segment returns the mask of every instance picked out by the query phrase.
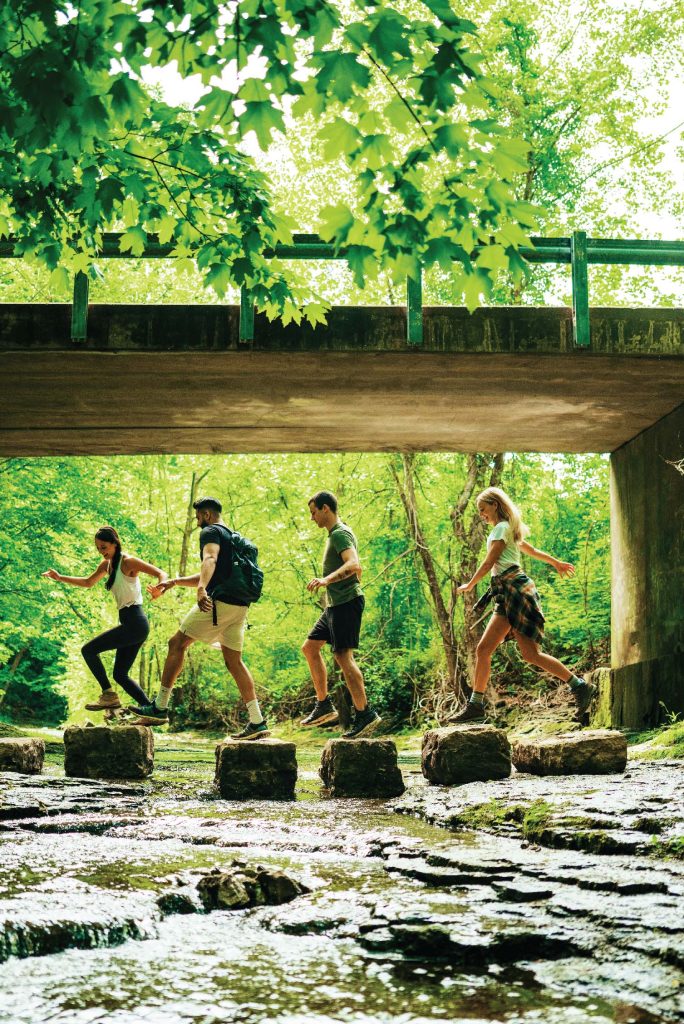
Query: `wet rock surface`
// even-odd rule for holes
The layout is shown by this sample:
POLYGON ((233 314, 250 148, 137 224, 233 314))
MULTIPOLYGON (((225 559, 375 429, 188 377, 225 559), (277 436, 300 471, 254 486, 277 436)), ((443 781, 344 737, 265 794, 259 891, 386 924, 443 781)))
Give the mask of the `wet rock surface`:
POLYGON ((385 798, 400 796, 405 790, 402 774, 398 766, 396 745, 389 739, 361 739, 355 740, 332 739, 327 742, 321 755, 320 778, 332 797, 385 798))
POLYGON ((143 779, 150 775, 154 766, 154 744, 152 730, 145 726, 131 725, 114 727, 102 726, 68 726, 64 733, 64 768, 66 776, 97 779, 143 779))
POLYGON ((538 739, 520 740, 513 744, 512 761, 518 771, 538 775, 574 775, 615 774, 624 771, 627 761, 627 739, 620 731, 604 729, 600 730, 585 730, 538 739))
POLYGON ((270 738, 251 741, 225 741, 216 745, 216 761, 215 784, 220 795, 227 800, 294 799, 297 776, 296 744, 270 738))
POLYGON ((39 777, 0 775, 0 806, 15 814, 0 821, 0 1023, 195 1024, 340 1021, 424 1024, 429 1021, 583 1022, 653 1024, 684 1019, 683 862, 653 855, 684 832, 681 763, 631 764, 625 776, 562 779, 525 776, 446 789, 426 785, 416 760, 404 765, 410 791, 393 802, 320 799, 316 755, 300 766, 297 803, 228 802, 211 793, 212 751, 208 745, 191 765, 182 749, 158 751, 155 775, 140 786, 64 778, 56 761, 39 777), (554 848, 522 834, 524 813, 542 802, 548 810, 532 820, 550 831, 602 831, 640 841, 633 851, 611 854, 554 848), (477 830, 455 822, 469 812, 479 814, 477 830))
POLYGON ((503 730, 487 725, 468 725, 441 728, 428 731, 423 738, 421 758, 423 775, 431 784, 447 786, 460 785, 471 782, 507 778, 511 772, 511 748, 507 735, 503 730))
POLYGON ((28 775, 38 774, 42 771, 46 746, 42 740, 29 738, 2 738, 0 740, 0 771, 10 771, 28 775))
POLYGON ((391 805, 397 813, 412 815, 456 832, 472 829, 484 830, 498 836, 516 836, 523 840, 547 847, 606 854, 629 854, 639 856, 682 856, 684 829, 684 764, 678 761, 632 762, 625 773, 611 776, 574 776, 542 778, 515 772, 510 779, 487 783, 478 783, 447 790, 415 786, 391 805))

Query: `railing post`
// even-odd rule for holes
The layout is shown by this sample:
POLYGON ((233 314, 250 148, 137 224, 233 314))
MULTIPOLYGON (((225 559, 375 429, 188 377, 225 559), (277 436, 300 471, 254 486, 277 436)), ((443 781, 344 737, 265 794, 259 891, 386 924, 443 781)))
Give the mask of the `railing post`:
POLYGON ((85 341, 87 337, 88 302, 89 294, 89 279, 85 273, 78 271, 75 276, 74 281, 71 326, 71 341, 85 341))
POLYGON ((576 347, 588 347, 590 343, 590 331, 588 281, 588 253, 586 231, 576 231, 572 233, 571 244, 572 299, 573 313, 573 327, 574 343, 576 347))
POLYGON ((412 344, 423 344, 423 319, 422 296, 422 271, 419 267, 417 278, 407 276, 407 343, 412 344))
POLYGON ((250 342, 254 340, 254 305, 249 290, 243 286, 240 292, 239 340, 241 342, 250 342))

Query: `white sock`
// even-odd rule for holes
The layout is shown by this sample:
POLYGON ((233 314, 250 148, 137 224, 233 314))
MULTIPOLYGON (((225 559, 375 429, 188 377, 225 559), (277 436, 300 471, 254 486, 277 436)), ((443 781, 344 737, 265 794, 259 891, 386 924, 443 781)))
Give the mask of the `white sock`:
POLYGON ((249 722, 252 724, 258 724, 262 723, 264 719, 259 706, 258 700, 256 698, 246 703, 246 706, 249 718, 249 722))
POLYGON ((170 699, 172 688, 160 687, 159 693, 155 701, 156 705, 160 710, 167 709, 170 699))

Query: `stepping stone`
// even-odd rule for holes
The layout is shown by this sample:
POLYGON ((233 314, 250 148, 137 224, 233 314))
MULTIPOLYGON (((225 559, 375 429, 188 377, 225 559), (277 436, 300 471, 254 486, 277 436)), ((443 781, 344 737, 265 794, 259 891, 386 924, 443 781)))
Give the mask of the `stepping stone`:
POLYGON ((507 735, 504 731, 489 725, 477 725, 445 727, 428 731, 423 737, 421 758, 423 775, 431 784, 444 785, 458 785, 478 781, 498 780, 509 777, 511 770, 511 750, 507 735))
POLYGON ((294 799, 297 776, 296 748, 294 743, 271 738, 247 741, 227 740, 216 745, 216 763, 215 784, 222 798, 230 800, 283 800, 294 799))
POLYGON ((513 762, 518 771, 536 775, 570 775, 623 773, 627 760, 627 739, 620 731, 604 729, 600 730, 586 730, 537 739, 529 739, 515 743, 513 749, 513 762))
POLYGON ((68 726, 64 733, 65 761, 65 775, 72 777, 103 779, 143 779, 151 774, 154 764, 154 743, 151 729, 141 725, 131 725, 114 728, 103 726, 68 726))
POLYGON ((0 771, 10 771, 30 775, 42 773, 45 750, 45 745, 42 740, 31 738, 1 738, 0 743, 0 771))
POLYGON ((323 749, 319 773, 324 785, 333 797, 384 798, 400 796, 406 790, 397 761, 397 750, 394 742, 388 739, 361 739, 355 740, 334 739, 328 741, 323 749))

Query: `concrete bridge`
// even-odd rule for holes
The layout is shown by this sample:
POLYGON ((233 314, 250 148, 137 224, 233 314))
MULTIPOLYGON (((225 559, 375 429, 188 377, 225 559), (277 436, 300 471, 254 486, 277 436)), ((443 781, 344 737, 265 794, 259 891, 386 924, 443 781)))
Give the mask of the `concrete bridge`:
POLYGON ((150 453, 439 450, 472 451, 610 452, 613 595, 611 713, 613 724, 638 728, 658 720, 660 700, 671 710, 684 711, 684 477, 674 465, 684 457, 684 310, 592 308, 590 348, 574 347, 570 308, 489 308, 470 313, 457 307, 424 308, 422 345, 406 342, 406 312, 403 308, 334 307, 327 328, 283 327, 257 315, 253 342, 240 342, 238 306, 90 306, 87 341, 71 342, 69 305, 0 305, 0 346, 4 371, 0 426, 0 456, 150 453))

